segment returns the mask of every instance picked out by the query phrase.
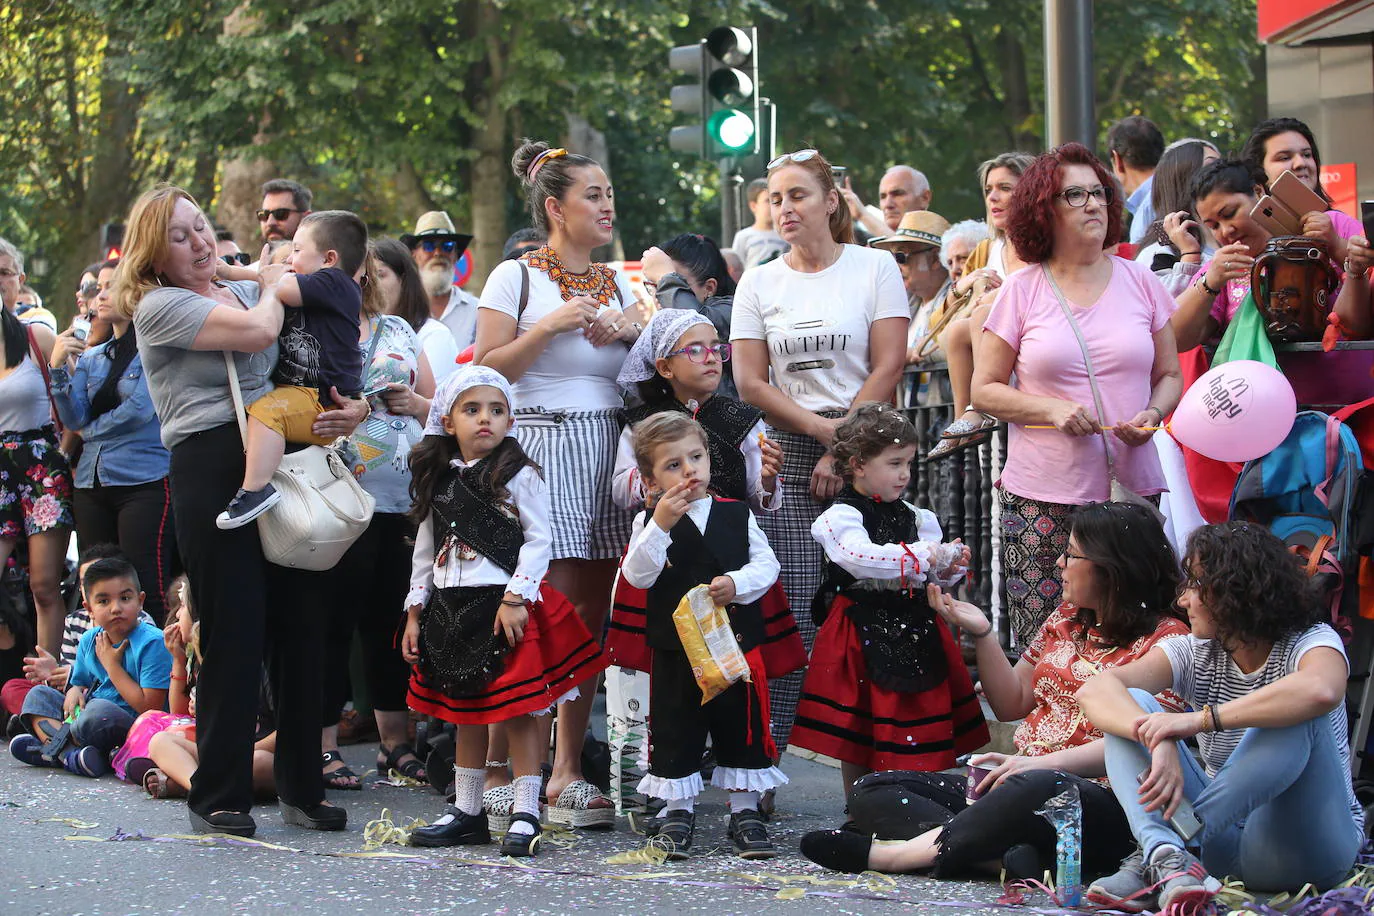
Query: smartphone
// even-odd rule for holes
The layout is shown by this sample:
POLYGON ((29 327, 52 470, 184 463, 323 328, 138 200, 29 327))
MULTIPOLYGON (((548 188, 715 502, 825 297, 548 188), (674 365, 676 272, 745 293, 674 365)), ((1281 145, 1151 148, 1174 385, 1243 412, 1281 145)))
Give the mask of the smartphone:
POLYGON ((1367 241, 1374 239, 1374 200, 1366 200, 1361 202, 1361 216, 1364 229, 1364 236, 1367 241))
MULTIPOLYGON (((1171 827, 1186 844, 1190 843, 1201 831, 1203 824, 1188 799, 1182 798, 1172 817, 1167 820, 1171 827)), ((1148 769, 1137 776, 1137 784, 1142 783, 1149 773, 1148 769)))
POLYGON ((1291 211, 1276 198, 1270 195, 1263 195, 1251 210, 1250 217, 1273 236, 1294 236, 1301 235, 1301 217, 1291 211))
POLYGON ((385 382, 378 386, 366 389, 361 393, 361 397, 368 398, 382 394, 389 390, 389 386, 390 382, 385 382))
POLYGON ((1286 170, 1270 184, 1269 195, 1277 199, 1291 212, 1295 215, 1300 226, 1302 216, 1309 212, 1324 212, 1329 208, 1329 204, 1290 170, 1286 170))
POLYGON ((832 178, 837 187, 843 186, 847 176, 847 167, 841 166, 832 166, 832 178))
POLYGON ((72 322, 73 336, 77 339, 85 341, 87 338, 92 325, 88 319, 78 318, 72 322))

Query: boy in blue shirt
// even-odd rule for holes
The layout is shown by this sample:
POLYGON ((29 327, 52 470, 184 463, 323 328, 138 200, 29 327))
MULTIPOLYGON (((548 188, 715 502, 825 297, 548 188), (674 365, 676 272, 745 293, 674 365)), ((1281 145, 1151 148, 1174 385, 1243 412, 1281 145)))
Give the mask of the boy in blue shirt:
POLYGON ((19 735, 10 742, 10 755, 32 766, 62 766, 76 774, 95 778, 110 771, 109 754, 123 742, 136 717, 147 709, 165 710, 173 660, 164 643, 162 631, 152 624, 140 622, 144 598, 135 569, 126 559, 112 558, 95 561, 84 573, 82 584, 86 605, 95 626, 81 637, 68 679, 65 696, 47 685, 36 685, 25 700, 23 712, 34 734, 19 735))

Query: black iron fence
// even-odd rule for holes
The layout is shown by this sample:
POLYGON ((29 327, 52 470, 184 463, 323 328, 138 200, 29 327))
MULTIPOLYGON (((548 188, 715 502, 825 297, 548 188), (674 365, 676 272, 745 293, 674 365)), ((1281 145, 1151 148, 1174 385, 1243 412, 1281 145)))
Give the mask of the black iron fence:
MULTIPOLYGON (((937 514, 946 541, 961 538, 971 552, 970 578, 963 597, 992 614, 994 589, 1000 589, 1001 582, 994 580, 994 559, 997 546, 992 525, 993 483, 1005 451, 1005 425, 985 441, 941 460, 929 461, 925 458, 938 441, 941 433, 952 420, 953 406, 945 364, 924 364, 920 371, 908 369, 898 389, 898 405, 915 425, 918 436, 918 460, 910 501, 937 514)), ((1008 644, 1010 629, 1004 597, 1000 596, 995 624, 1004 649, 1008 644)))

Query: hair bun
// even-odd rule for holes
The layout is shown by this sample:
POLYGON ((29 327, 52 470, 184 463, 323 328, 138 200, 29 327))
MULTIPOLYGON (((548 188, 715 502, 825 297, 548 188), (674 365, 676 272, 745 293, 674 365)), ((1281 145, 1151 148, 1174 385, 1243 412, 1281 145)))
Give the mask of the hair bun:
POLYGON ((523 186, 530 186, 529 169, 540 154, 552 148, 548 142, 532 140, 528 138, 523 138, 520 145, 513 154, 511 162, 512 171, 523 186))

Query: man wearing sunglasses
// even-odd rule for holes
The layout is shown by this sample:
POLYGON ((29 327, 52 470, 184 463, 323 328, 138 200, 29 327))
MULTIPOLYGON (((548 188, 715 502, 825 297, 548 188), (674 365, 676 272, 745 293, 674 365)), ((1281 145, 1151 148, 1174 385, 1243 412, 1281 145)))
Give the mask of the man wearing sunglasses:
POLYGON ((265 242, 293 239, 297 228, 303 218, 311 212, 313 194, 308 188, 294 181, 283 179, 272 179, 262 186, 263 202, 256 214, 265 242))
POLYGON ((473 237, 458 232, 448 214, 443 211, 431 211, 422 215, 417 221, 414 233, 401 235, 400 241, 409 248, 420 272, 423 285, 430 298, 431 315, 449 329, 460 352, 474 343, 478 298, 464 291, 455 281, 455 266, 473 237))

